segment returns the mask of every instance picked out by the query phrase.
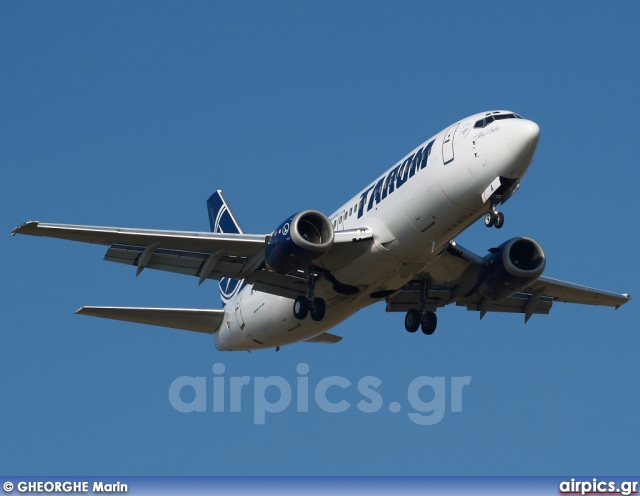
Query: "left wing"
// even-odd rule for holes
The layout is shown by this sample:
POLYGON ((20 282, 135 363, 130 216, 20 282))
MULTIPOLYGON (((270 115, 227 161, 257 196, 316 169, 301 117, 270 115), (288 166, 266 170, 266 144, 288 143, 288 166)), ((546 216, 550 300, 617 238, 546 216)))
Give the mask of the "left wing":
POLYGON ((534 314, 548 314, 554 302, 560 302, 607 306, 618 308, 628 302, 631 297, 627 294, 618 294, 541 276, 535 282, 506 298, 495 300, 484 298, 477 290, 478 278, 486 259, 463 248, 455 242, 451 242, 435 265, 430 267, 428 274, 422 274, 387 299, 387 312, 405 312, 413 308, 418 308, 420 303, 420 291, 427 283, 427 293, 425 301, 426 308, 431 311, 449 304, 464 306, 471 311, 480 311, 480 319, 488 312, 500 312, 521 313, 525 315, 525 323, 534 314))

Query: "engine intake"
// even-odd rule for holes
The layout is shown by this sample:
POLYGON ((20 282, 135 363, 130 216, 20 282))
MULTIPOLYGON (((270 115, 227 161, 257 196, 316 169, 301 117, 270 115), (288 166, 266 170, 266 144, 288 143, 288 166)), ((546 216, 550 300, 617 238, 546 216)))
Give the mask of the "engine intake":
POLYGON ((277 273, 286 274, 314 263, 329 251, 334 241, 334 232, 332 224, 326 216, 320 212, 312 210, 306 210, 293 215, 282 223, 272 234, 265 252, 265 260, 268 267, 277 273))
POLYGON ((530 238, 514 238, 491 250, 491 254, 485 257, 486 264, 478 290, 481 295, 492 300, 499 300, 507 297, 525 288, 541 276, 546 265, 546 258, 543 250, 539 244, 530 238))

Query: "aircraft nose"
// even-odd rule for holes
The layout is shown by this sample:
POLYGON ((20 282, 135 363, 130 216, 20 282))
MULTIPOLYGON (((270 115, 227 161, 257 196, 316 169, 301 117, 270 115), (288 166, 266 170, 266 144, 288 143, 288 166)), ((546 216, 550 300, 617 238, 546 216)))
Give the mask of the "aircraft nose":
POLYGON ((535 122, 525 119, 515 119, 511 121, 506 133, 507 144, 511 152, 517 157, 524 157, 532 154, 537 146, 540 134, 540 128, 535 122))

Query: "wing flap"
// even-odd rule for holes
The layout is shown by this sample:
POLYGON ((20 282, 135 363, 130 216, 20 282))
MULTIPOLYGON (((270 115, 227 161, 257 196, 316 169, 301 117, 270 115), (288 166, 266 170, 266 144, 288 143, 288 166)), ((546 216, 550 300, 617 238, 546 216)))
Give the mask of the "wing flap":
MULTIPOLYGON (((413 289, 413 285, 410 281, 402 290, 387 298, 387 303, 386 312, 405 312, 411 309, 418 308, 420 303, 419 293, 413 289)), ((430 287, 425 303, 428 311, 435 311, 437 308, 446 306, 450 300, 453 288, 443 286, 441 287, 430 287)))
POLYGON ((529 298, 516 295, 496 301, 488 300, 477 295, 472 298, 467 298, 460 300, 455 304, 458 306, 466 306, 467 310, 472 311, 480 311, 482 316, 487 312, 517 313, 526 314, 549 314, 553 302, 547 299, 541 299, 529 304, 529 298))
MULTIPOLYGON (((203 253, 160 249, 156 249, 144 267, 147 268, 166 271, 194 276, 198 276, 211 254, 203 253)), ((216 260, 210 271, 206 274, 207 278, 216 279, 223 277, 234 277, 240 273, 247 258, 241 257, 234 257, 224 256, 216 260)), ((137 265, 145 247, 121 245, 111 245, 105 255, 104 260, 129 265, 137 265)))
POLYGON ((212 334, 218 329, 224 318, 225 310, 189 309, 159 308, 131 307, 113 307, 85 306, 74 312, 77 314, 137 323, 171 328, 191 331, 212 334))

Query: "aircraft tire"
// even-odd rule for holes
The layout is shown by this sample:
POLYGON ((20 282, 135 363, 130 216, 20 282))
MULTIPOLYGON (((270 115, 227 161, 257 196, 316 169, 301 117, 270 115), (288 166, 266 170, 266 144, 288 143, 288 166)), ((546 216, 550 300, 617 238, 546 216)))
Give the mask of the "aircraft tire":
POLYGON ((412 309, 407 312, 405 319, 405 329, 409 332, 413 333, 417 331, 417 330, 420 325, 420 314, 417 309, 412 309))
POLYGON ((310 309, 311 318, 315 321, 320 321, 324 318, 326 310, 326 304, 324 299, 320 298, 315 298, 313 304, 310 309))
POLYGON ((426 335, 431 335, 435 332, 437 325, 437 316, 435 312, 430 311, 425 314, 424 318, 421 323, 421 328, 422 332, 426 335))
POLYGON ((485 214, 484 220, 485 226, 490 228, 491 227, 494 225, 494 216, 492 212, 487 212, 489 213, 485 214))
POLYGON ((309 300, 304 296, 299 296, 294 300, 293 311, 294 315, 296 319, 301 320, 305 319, 308 313, 309 309, 309 300))

